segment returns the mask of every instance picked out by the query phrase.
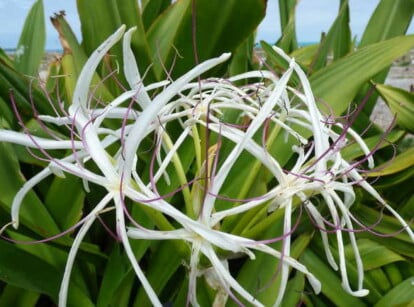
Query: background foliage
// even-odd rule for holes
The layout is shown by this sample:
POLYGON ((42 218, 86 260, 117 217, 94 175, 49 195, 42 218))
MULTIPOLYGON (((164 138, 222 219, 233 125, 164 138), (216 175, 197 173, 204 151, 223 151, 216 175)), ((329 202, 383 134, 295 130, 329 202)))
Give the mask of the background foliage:
MULTIPOLYGON (((29 76, 36 76, 44 50, 45 36, 43 0, 37 0, 26 19, 17 50, 29 51, 10 59, 4 52, 0 51, 0 127, 20 130, 9 102, 11 90, 28 126, 35 131, 37 123, 31 117, 33 100, 41 114, 51 114, 52 110, 47 103, 47 95, 68 103, 71 99, 75 83, 85 60, 99 44, 122 24, 138 27, 131 43, 141 72, 148 83, 166 79, 166 69, 174 80, 197 63, 225 52, 233 52, 231 62, 208 73, 217 76, 226 76, 246 71, 260 65, 253 48, 255 31, 265 14, 266 0, 244 0, 241 6, 239 0, 180 0, 173 4, 168 0, 143 0, 141 7, 136 0, 77 0, 83 41, 78 41, 63 14, 54 15, 51 20, 59 35, 64 52, 61 58, 49 65, 49 76, 43 84, 29 76)), ((414 36, 405 34, 414 12, 414 2, 410 0, 380 1, 367 26, 360 42, 354 42, 349 25, 349 5, 347 0, 340 0, 338 14, 329 31, 322 35, 319 44, 299 48, 295 32, 295 0, 279 0, 282 34, 276 44, 297 60, 308 75, 315 95, 320 103, 339 116, 366 102, 362 112, 354 121, 353 128, 363 135, 372 148, 385 138, 375 156, 379 166, 376 171, 368 174, 387 201, 407 220, 413 220, 414 198, 411 187, 414 183, 414 153, 412 134, 414 130, 414 94, 382 84, 393 61, 410 51, 414 46, 414 36), (374 125, 367 130, 370 115, 379 94, 396 114, 396 125, 386 134, 374 125)), ((301 223, 294 236, 292 256, 304 263, 323 282, 322 294, 317 296, 312 293, 302 274, 292 274, 283 306, 296 306, 301 302, 311 306, 373 306, 408 305, 414 302, 412 287, 414 280, 414 248, 407 235, 399 232, 401 225, 393 218, 384 214, 375 231, 398 234, 385 239, 363 231, 357 235, 366 272, 365 286, 371 293, 363 298, 352 297, 342 290, 340 278, 327 264, 321 250, 321 240, 310 221, 301 223)), ((110 240, 104 228, 98 223, 82 245, 73 275, 69 299, 70 306, 145 306, 149 303, 118 243, 110 240)), ((0 239, 0 306, 48 306, 57 301, 60 280, 73 236, 68 234, 50 242, 41 244, 13 244, 0 239)), ((52 178, 27 195, 22 208, 22 224, 18 232, 9 229, 4 233, 13 240, 34 241, 55 235, 75 224, 95 204, 96 195, 84 192, 81 181, 68 175, 66 179, 52 178)), ((147 276, 163 300, 182 307, 185 303, 186 279, 180 256, 172 252, 172 242, 134 242, 135 255, 146 264, 147 276)), ((25 181, 44 165, 19 147, 0 143, 0 226, 8 223, 12 199, 25 181)), ((122 66, 121 46, 117 45, 105 59, 94 78, 95 85, 103 82, 98 94, 108 101, 122 91, 113 78, 104 78, 112 71, 122 66)), ((261 255, 253 262, 240 263, 236 276, 242 285, 254 292, 257 286, 250 276, 261 275, 268 279, 268 268, 277 266, 276 260, 261 255)), ((352 213, 367 225, 373 225, 381 212, 374 200, 361 193, 352 213)), ((261 42, 267 67, 280 74, 288 64, 273 51, 269 43, 261 42)), ((278 233, 282 220, 280 216, 267 228, 242 230, 253 235, 278 233)), ((282 163, 288 163, 290 157, 279 144, 284 140, 276 140, 275 147, 282 163)), ((199 291, 206 307, 211 304, 214 294, 206 288, 199 291)), ((238 172, 230 189, 238 188, 250 167, 238 172)), ((258 295, 265 303, 273 301, 272 285, 258 295)), ((355 159, 363 154, 351 146, 347 152, 347 159, 355 159)), ((355 273, 355 264, 349 261, 348 270, 355 273)), ((151 225, 152 221, 143 219, 141 223, 151 225)))

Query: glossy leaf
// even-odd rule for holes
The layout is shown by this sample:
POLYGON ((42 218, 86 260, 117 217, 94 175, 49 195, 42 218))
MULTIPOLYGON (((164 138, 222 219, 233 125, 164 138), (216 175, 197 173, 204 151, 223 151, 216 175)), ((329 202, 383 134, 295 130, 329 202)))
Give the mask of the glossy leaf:
MULTIPOLYGON (((25 180, 20 171, 20 167, 17 160, 11 145, 3 143, 0 143, 0 165, 2 166, 2 170, 0 174, 0 205, 8 211, 10 212, 10 207, 13 200, 14 196, 21 187, 25 181, 25 180)), ((27 195, 23 201, 20 213, 20 218, 22 223, 43 237, 47 237, 59 233, 60 231, 55 222, 40 200, 32 190, 27 195)))
MULTIPOLYGON (((67 103, 71 103, 73 93, 77 79, 88 57, 84 49, 79 43, 74 33, 65 18, 63 14, 56 14, 51 19, 52 24, 58 32, 61 45, 64 51, 61 61, 61 65, 67 102, 67 103)), ((101 99, 106 100, 111 100, 112 96, 105 86, 102 82, 100 77, 95 73, 92 80, 93 85, 100 85, 96 90, 95 95, 101 99)))
POLYGON ((390 161, 385 162, 384 164, 377 167, 378 170, 373 172, 369 172, 367 176, 374 177, 390 175, 403 171, 410 168, 414 165, 414 148, 411 148, 398 155, 390 161))
POLYGON ((397 36, 404 34, 408 28, 414 13, 414 3, 410 0, 394 0, 396 1, 381 0, 371 16, 369 21, 362 36, 359 46, 362 47, 397 36), (381 23, 381 27, 377 26, 381 23))
POLYGON ((60 229, 64 230, 76 224, 82 216, 82 212, 85 198, 81 181, 77 178, 70 175, 66 175, 66 178, 54 178, 48 191, 45 201, 46 206, 56 222, 60 227, 60 229))
POLYGON ((316 98, 326 102, 331 106, 336 115, 342 114, 349 106, 349 105, 358 92, 361 85, 383 69, 390 65, 395 59, 407 53, 410 49, 414 47, 414 35, 411 35, 403 37, 399 37, 367 46, 339 60, 324 68, 319 70, 314 74, 310 76, 310 80, 313 91, 316 98))
POLYGON ((296 36, 295 17, 295 13, 298 2, 297 0, 279 0, 279 8, 280 20, 282 36, 276 44, 286 52, 289 53, 298 48, 298 45, 296 36))
MULTIPOLYGON (((183 0, 176 2, 166 10, 151 26, 148 31, 148 39, 154 58, 154 70, 158 79, 162 79, 165 74, 165 69, 172 70, 173 77, 180 76, 194 66, 196 62, 200 62, 219 55, 225 52, 234 52, 239 45, 256 29, 265 14, 266 2, 262 0, 246 0, 241 6, 239 1, 233 0, 224 1, 216 0, 183 0), (212 23, 210 16, 215 16, 212 23)), ((210 73, 214 74, 214 70, 210 73)))
MULTIPOLYGON (((369 149, 372 150, 376 149, 377 150, 381 149, 396 143, 404 136, 405 132, 401 130, 394 130, 387 134, 382 133, 369 137, 363 139, 369 149)), ((365 155, 361 149, 359 145, 354 143, 347 146, 342 149, 341 153, 343 157, 347 160, 352 160, 365 155)), ((379 168, 377 163, 375 167, 379 168)))
POLYGON ((322 292, 331 302, 337 306, 366 306, 361 300, 350 295, 343 290, 340 279, 332 270, 329 265, 320 258, 313 252, 309 249, 306 249, 300 259, 315 276, 321 281, 322 285, 322 292))
POLYGON ((401 127, 414 134, 414 94, 404 90, 390 86, 386 85, 377 84, 376 89, 381 96, 388 105, 393 113, 396 115, 397 124, 401 127))
POLYGON ((37 0, 33 5, 26 19, 16 50, 16 54, 14 62, 15 64, 15 68, 20 72, 32 76, 37 76, 40 63, 44 53, 46 40, 46 34, 44 13, 43 0, 37 0))
MULTIPOLYGON (((183 258, 181 254, 174 249, 174 244, 168 241, 164 241, 159 245, 157 250, 152 257, 150 263, 149 267, 146 272, 146 275, 153 288, 156 292, 160 294, 163 288, 164 288, 171 277, 177 270, 182 263, 183 258)), ((135 307, 146 306, 150 304, 147 296, 143 288, 140 288, 134 304, 135 307)))
MULTIPOLYGON (((60 272, 43 260, 17 248, 17 247, 0 239, 0 248, 2 252, 0 254, 0 280, 4 281, 12 285, 40 293, 47 293, 56 303, 58 294, 61 276, 60 272)), ((69 305, 86 306, 84 307, 94 306, 89 298, 75 285, 71 286, 72 295, 69 299, 69 305)))
POLYGON ((350 52, 351 44, 351 35, 349 21, 349 8, 348 1, 341 0, 340 8, 337 16, 334 22, 326 35, 322 37, 319 48, 317 53, 316 53, 310 68, 312 71, 316 71, 323 67, 327 64, 328 57, 331 56, 333 61, 334 61, 344 56, 350 52))
POLYGON ((13 286, 9 284, 2 290, 0 297, 0 307, 7 307, 11 306, 18 307, 29 307, 33 306, 34 307, 39 299, 40 295, 41 294, 13 286))
POLYGON ((168 7, 171 3, 171 0, 149 0, 151 1, 146 1, 146 2, 143 6, 142 20, 144 28, 147 29, 149 28, 159 15, 161 15, 164 10, 168 8, 168 7))
MULTIPOLYGON (((385 0, 381 0, 372 15, 366 27, 359 44, 359 48, 405 34, 412 19, 414 12, 414 2, 410 0, 399 0, 393 1, 385 0)), ((377 83, 384 83, 386 77, 390 66, 387 66, 374 77, 372 79, 377 83)), ((364 112, 368 118, 376 102, 378 95, 373 95, 369 100, 366 108, 364 112)), ((359 97, 363 97, 368 88, 368 84, 362 88, 359 97)))
POLYGON ((406 305, 414 301, 414 290, 413 292, 414 276, 405 280, 401 283, 388 292, 374 307, 384 307, 401 305, 406 305))
MULTIPOLYGON (((42 103, 36 103, 36 107, 39 113, 46 114, 50 114, 54 111, 47 102, 48 101, 45 95, 37 85, 37 81, 30 80, 28 77, 24 76, 13 68, 9 66, 5 63, 0 61, 0 95, 7 104, 12 113, 11 100, 11 95, 12 95, 19 111, 24 119, 29 118, 32 113, 31 101, 36 102, 44 102, 42 103)), ((16 119, 13 124, 16 125, 16 119)))
MULTIPOLYGON (((358 240, 358 245, 362 260, 364 264, 364 270, 370 270, 381 267, 387 264, 399 261, 405 261, 405 259, 400 255, 373 241, 365 239, 358 240)), ((352 253, 351 246, 347 246, 345 251, 347 256, 352 258, 352 253)))

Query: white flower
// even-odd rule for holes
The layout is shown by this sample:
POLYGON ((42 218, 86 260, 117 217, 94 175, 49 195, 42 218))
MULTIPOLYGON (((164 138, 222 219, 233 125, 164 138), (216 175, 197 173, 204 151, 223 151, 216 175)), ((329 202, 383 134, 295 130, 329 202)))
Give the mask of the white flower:
POLYGON ((353 228, 350 208, 355 199, 353 185, 357 183, 380 202, 400 221, 414 241, 414 235, 406 223, 378 194, 341 155, 341 147, 347 144, 347 136, 352 137, 369 157, 369 152, 362 139, 347 126, 341 136, 333 130, 334 123, 326 123, 316 105, 309 82, 300 67, 279 49, 274 49, 290 63, 288 70, 279 78, 269 71, 254 71, 224 79, 193 80, 211 68, 227 60, 230 53, 203 62, 175 81, 144 86, 129 44, 134 28, 125 33, 123 42, 124 72, 130 88, 101 109, 91 108, 89 93, 93 74, 102 58, 123 35, 125 30, 123 25, 91 55, 80 74, 67 116, 39 116, 43 121, 75 128, 67 140, 52 140, 31 136, 26 130, 22 133, 0 130, 0 140, 40 149, 51 162, 48 166, 25 184, 16 196, 12 208, 12 223, 17 229, 20 205, 26 193, 47 176, 69 173, 106 188, 107 194, 86 217, 72 245, 67 262, 59 297, 60 307, 66 304, 70 274, 80 244, 99 213, 111 203, 116 207, 116 229, 136 274, 154 306, 161 306, 161 302, 142 271, 129 243, 130 239, 153 240, 179 240, 191 247, 188 254, 189 280, 188 302, 197 307, 197 279, 202 275, 217 292, 217 300, 224 302, 229 297, 237 301, 239 296, 254 306, 264 306, 231 275, 227 259, 245 254, 254 262, 256 250, 281 260, 281 285, 274 305, 280 305, 286 288, 290 268, 302 271, 317 294, 321 289, 320 283, 306 267, 290 256, 292 226, 291 217, 298 206, 298 200, 303 202, 308 212, 319 228, 328 262, 335 270, 339 269, 345 290, 356 296, 363 296, 369 292, 363 288, 363 269, 353 228), (236 235, 220 229, 224 221, 257 208, 262 208, 270 213, 276 210, 284 210, 284 232, 278 236, 283 242, 282 253, 267 245, 273 240, 254 240, 245 232, 236 235), (238 162, 247 154, 255 159, 251 177, 255 178, 254 169, 264 168, 272 176, 274 184, 263 194, 246 199, 245 187, 240 187, 240 200, 226 208, 218 208, 218 201, 227 198, 221 194, 238 162), (159 230, 146 229, 131 221, 125 205, 126 198, 161 213, 167 227, 159 230), (157 186, 162 178, 168 183, 171 175, 168 171, 172 166, 182 187, 172 193, 182 193, 185 204, 183 211, 158 192, 157 186), (339 258, 339 266, 335 261, 330 248, 325 219, 310 198, 319 194, 329 210, 335 229, 339 258), (348 281, 342 229, 352 230, 347 232, 355 255, 359 279, 357 289, 353 291, 348 281), (284 169, 269 149, 274 141, 284 134, 290 141, 290 154, 297 160, 290 169, 284 169), (192 140, 194 149, 194 171, 188 173, 179 151, 188 140, 192 140), (154 144, 152 161, 141 161, 137 153, 143 149, 142 140, 153 138, 154 144), (48 149, 72 149, 72 154, 58 160, 47 153, 48 149), (287 85, 293 73, 299 77, 303 93, 287 85), (104 126, 107 119, 118 120, 119 125, 115 130, 104 126), (100 171, 94 172, 84 166, 86 161, 93 161, 100 171), (234 85, 238 80, 255 80, 254 83, 239 87, 234 85), (136 101, 137 109, 121 105, 128 104, 132 98, 136 101), (141 171, 141 164, 149 166, 149 176, 141 171), (223 144, 228 145, 226 156, 220 156, 223 144), (114 155, 107 151, 108 146, 118 146, 114 155), (148 91, 162 89, 153 99, 148 91), (209 262, 209 267, 199 262, 203 255, 209 262), (236 120, 229 122, 225 118, 230 112, 236 120), (242 118, 248 119, 248 126, 240 124, 242 118), (182 127, 178 131, 169 129, 173 125, 182 127), (174 220, 174 227, 167 220, 174 220), (313 142, 307 142, 312 134, 313 142))

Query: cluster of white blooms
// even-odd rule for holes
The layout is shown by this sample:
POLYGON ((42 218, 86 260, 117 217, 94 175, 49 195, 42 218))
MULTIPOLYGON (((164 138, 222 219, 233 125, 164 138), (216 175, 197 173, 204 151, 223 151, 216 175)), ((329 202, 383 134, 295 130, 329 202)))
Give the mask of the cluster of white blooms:
POLYGON ((88 190, 88 181, 106 188, 107 194, 84 219, 70 250, 59 297, 59 305, 65 307, 71 270, 80 244, 99 213, 110 204, 115 205, 117 234, 120 238, 136 274, 154 306, 162 305, 132 252, 129 240, 182 240, 190 247, 188 301, 191 305, 198 306, 196 294, 197 279, 203 275, 218 288, 222 299, 242 297, 246 302, 256 306, 263 306, 252 294, 245 290, 231 274, 228 265, 228 259, 219 256, 218 249, 234 255, 246 254, 254 262, 256 250, 281 260, 281 284, 275 306, 280 304, 286 288, 290 267, 304 273, 316 293, 320 291, 321 284, 305 266, 290 256, 292 226, 291 217, 296 208, 294 199, 302 201, 312 219, 319 228, 328 262, 336 270, 340 270, 344 288, 353 295, 362 296, 369 292, 363 288, 363 269, 353 229, 352 216, 349 210, 355 199, 354 188, 355 182, 372 195, 398 218, 414 240, 414 235, 403 219, 383 201, 377 193, 341 155, 340 147, 348 143, 348 137, 360 145, 372 164, 370 153, 361 138, 348 127, 346 133, 337 133, 343 126, 326 121, 317 108, 309 82, 299 66, 279 49, 274 49, 289 63, 289 67, 280 78, 270 71, 253 71, 223 79, 213 78, 201 79, 201 74, 230 58, 230 53, 208 60, 196 66, 180 78, 144 86, 130 44, 133 29, 126 32, 124 25, 105 41, 90 57, 79 76, 70 107, 65 115, 39 116, 42 121, 57 125, 67 125, 71 131, 67 139, 58 140, 35 137, 25 132, 0 131, 0 140, 41 149, 69 149, 72 153, 62 159, 49 156, 50 164, 37 175, 28 180, 16 196, 12 208, 12 224, 18 228, 20 204, 26 193, 47 176, 71 173, 83 179, 88 190), (217 208, 217 202, 228 177, 240 157, 247 153, 273 176, 275 184, 263 194, 241 201, 227 209, 217 208), (225 219, 260 207, 264 207, 268 212, 284 210, 284 227, 280 237, 283 242, 283 252, 277 251, 264 242, 220 230, 220 224, 225 219), (102 58, 123 36, 123 69, 130 88, 101 108, 93 106, 90 90, 93 75, 102 58), (176 228, 172 230, 146 229, 131 220, 125 205, 125 199, 154 209, 175 222, 176 228), (269 137, 267 129, 274 126, 287 137, 296 141, 290 149, 291 155, 297 159, 289 169, 284 169, 268 149, 269 137), (170 203, 156 190, 159 180, 170 181, 167 168, 173 166, 180 182, 186 210, 179 210, 177 204, 170 203), (348 280, 342 230, 346 227, 359 274, 357 290, 351 290, 348 280), (179 154, 180 147, 190 139, 194 144, 194 163, 205 184, 201 185, 196 178, 188 178, 179 154), (338 248, 338 264, 333 257, 327 235, 327 221, 308 195, 319 195, 330 213, 338 248), (140 163, 150 164, 138 158, 138 152, 144 150, 143 141, 149 139, 154 141, 150 175, 141 173, 140 163), (201 144, 204 137, 199 131, 206 131, 217 136, 215 144, 207 144, 208 155, 203 153, 201 144), (230 111, 237 115, 238 121, 231 123, 224 122, 223 114, 230 111), (300 82, 300 91, 289 86, 288 82, 294 74, 300 82), (220 146, 225 143, 231 144, 225 156, 220 156, 220 146), (119 126, 113 129, 103 123, 108 119, 113 123, 118 119, 119 126), (199 263, 202 256, 211 264, 208 270, 199 263), (85 166, 92 160, 99 170, 95 172, 85 166), (256 80, 247 85, 235 86, 240 80, 256 80), (169 128, 172 124, 181 128, 171 136, 169 128), (248 119, 248 125, 237 124, 241 118, 248 119))

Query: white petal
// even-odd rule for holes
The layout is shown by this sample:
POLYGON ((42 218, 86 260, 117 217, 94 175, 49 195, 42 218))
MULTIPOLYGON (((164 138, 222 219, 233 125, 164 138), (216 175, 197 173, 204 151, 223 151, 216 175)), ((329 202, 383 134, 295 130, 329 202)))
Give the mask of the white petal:
POLYGON ((124 36, 123 43, 123 51, 124 69, 124 73, 127 80, 131 88, 137 91, 137 96, 136 96, 138 104, 144 109, 152 102, 143 84, 135 58, 135 56, 131 48, 131 40, 132 34, 136 31, 136 27, 133 27, 126 32, 124 36))

